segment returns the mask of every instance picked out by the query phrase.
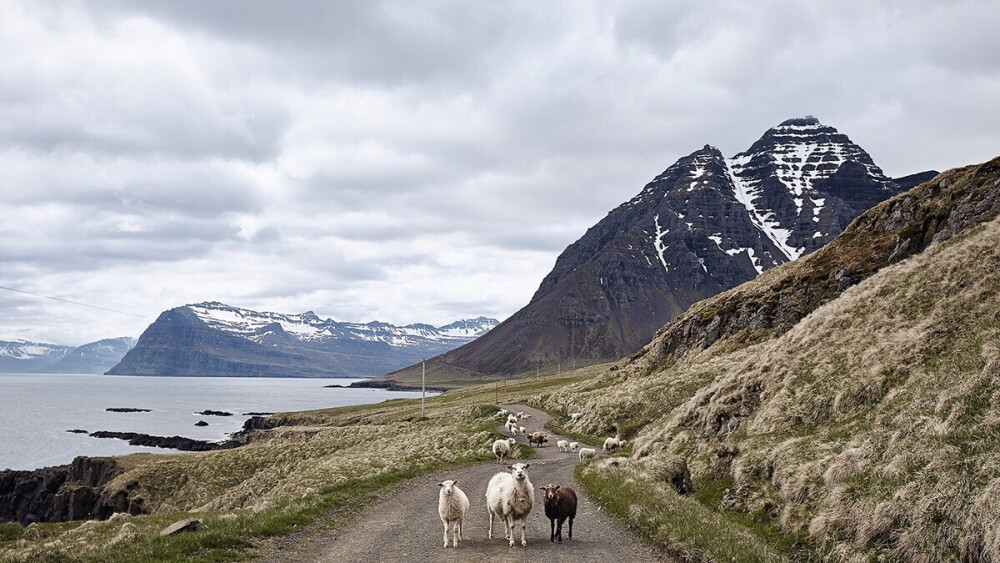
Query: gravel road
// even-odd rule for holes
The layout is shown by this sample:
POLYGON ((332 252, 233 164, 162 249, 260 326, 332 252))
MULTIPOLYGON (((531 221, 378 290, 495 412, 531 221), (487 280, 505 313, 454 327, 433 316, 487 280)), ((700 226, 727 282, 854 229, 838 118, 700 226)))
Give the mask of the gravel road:
MULTIPOLYGON (((506 466, 492 463, 439 472, 411 480, 366 511, 360 518, 342 528, 302 534, 281 544, 277 550, 262 560, 268 563, 304 561, 345 562, 452 562, 475 561, 492 563, 529 561, 564 562, 602 561, 635 562, 674 560, 664 555, 659 555, 623 527, 611 519, 582 494, 582 488, 573 480, 573 470, 579 460, 576 454, 559 452, 555 444, 561 436, 549 436, 549 444, 537 449, 527 473, 535 488, 535 505, 528 519, 526 548, 521 546, 519 527, 514 548, 503 537, 503 524, 494 523, 494 540, 487 539, 489 516, 485 503, 485 490, 489 480, 496 472, 506 471, 506 466), (442 547, 443 525, 437 513, 438 483, 446 479, 456 479, 471 501, 459 549, 442 547), (567 538, 568 521, 563 528, 563 544, 549 542, 550 524, 544 513, 539 488, 549 483, 573 487, 578 493, 579 503, 572 541, 567 538)), ((523 411, 532 415, 525 425, 529 432, 542 429, 549 417, 546 413, 524 406, 516 405, 508 408, 514 411, 523 411)), ((526 438, 518 437, 519 443, 526 443, 526 438)))

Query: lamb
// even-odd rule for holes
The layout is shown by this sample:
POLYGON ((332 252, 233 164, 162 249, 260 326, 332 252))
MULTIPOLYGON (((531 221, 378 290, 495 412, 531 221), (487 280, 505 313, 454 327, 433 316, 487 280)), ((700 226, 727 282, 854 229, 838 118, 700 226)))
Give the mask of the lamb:
POLYGON ((608 437, 605 441, 602 448, 605 453, 613 452, 626 444, 626 441, 620 439, 620 435, 616 434, 616 437, 608 437))
POLYGON ((583 415, 585 413, 579 412, 569 413, 570 422, 574 423, 578 421, 583 415))
POLYGON ((520 411, 516 413, 516 416, 519 421, 520 420, 527 418, 526 417, 525 413, 522 411, 520 411))
POLYGON ((557 443, 557 447, 559 448, 560 452, 567 452, 569 449, 569 442, 566 440, 558 440, 557 443))
POLYGON ((539 431, 537 431, 528 436, 529 446, 536 442, 540 448, 543 443, 547 443, 548 439, 546 435, 539 431))
POLYGON ((505 408, 501 408, 498 413, 499 418, 503 419, 510 415, 510 411, 505 408))
POLYGON ((444 525, 443 546, 448 548, 448 535, 451 530, 453 547, 457 548, 462 537, 462 530, 464 519, 470 507, 469 497, 457 486, 458 480, 447 480, 440 483, 438 513, 444 525))
POLYGON ((580 448, 579 453, 579 457, 580 461, 587 459, 592 459, 596 457, 597 450, 593 448, 580 448))
POLYGON ((508 422, 505 426, 506 430, 512 434, 512 436, 516 436, 518 427, 516 423, 508 422))
POLYGON ((526 547, 525 531, 527 518, 532 509, 534 492, 533 486, 526 472, 530 464, 517 463, 508 467, 511 473, 498 473, 492 477, 488 484, 486 493, 487 507, 490 513, 490 523, 488 537, 492 539, 493 524, 494 516, 498 517, 504 522, 505 538, 509 538, 510 546, 514 547, 514 523, 519 520, 521 524, 521 545, 526 547))
POLYGON ((504 459, 511 453, 513 447, 516 443, 515 438, 508 438, 506 439, 498 439, 493 442, 491 449, 492 453, 497 456, 497 463, 503 463, 504 459))
POLYGON ((570 451, 575 452, 579 449, 579 443, 574 441, 569 443, 569 447, 570 451))
POLYGON ((519 429, 520 434, 523 436, 527 436, 527 432, 525 427, 524 426, 520 426, 519 429))
POLYGON ((507 417, 507 424, 516 423, 517 423, 518 419, 515 415, 511 414, 510 413, 507 417))
POLYGON ((572 539, 572 529, 577 510, 577 497, 575 491, 571 488, 549 484, 539 489, 543 491, 543 500, 545 515, 549 518, 551 531, 550 542, 558 538, 559 543, 562 543, 562 527, 566 519, 569 519, 568 539, 572 539))

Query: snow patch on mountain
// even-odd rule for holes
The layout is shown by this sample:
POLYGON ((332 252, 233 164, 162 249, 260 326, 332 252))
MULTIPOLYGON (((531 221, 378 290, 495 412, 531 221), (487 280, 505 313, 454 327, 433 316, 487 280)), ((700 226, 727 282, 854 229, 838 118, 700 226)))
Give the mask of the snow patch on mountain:
POLYGON ((311 311, 300 314, 285 314, 270 312, 261 312, 229 306, 218 302, 207 302, 185 306, 203 322, 212 328, 242 337, 260 344, 268 337, 283 333, 302 342, 323 342, 335 339, 352 339, 371 342, 382 342, 393 347, 411 347, 427 341, 458 341, 475 339, 500 323, 494 319, 482 317, 475 319, 457 321, 439 328, 426 324, 399 326, 376 321, 365 323, 338 322, 331 319, 322 319, 311 311))

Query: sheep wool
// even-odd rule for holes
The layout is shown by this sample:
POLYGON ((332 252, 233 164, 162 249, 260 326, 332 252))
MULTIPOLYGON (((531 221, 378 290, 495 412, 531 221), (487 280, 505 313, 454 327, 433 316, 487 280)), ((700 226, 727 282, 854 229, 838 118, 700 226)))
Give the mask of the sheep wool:
POLYGON ((447 549, 449 531, 451 532, 453 547, 457 548, 462 537, 462 529, 465 517, 469 509, 470 503, 468 497, 457 485, 458 480, 447 480, 440 483, 438 512, 444 526, 443 545, 447 549))
POLYGON ((503 463, 504 459, 511 453, 513 447, 516 443, 515 438, 508 438, 506 439, 498 439, 494 441, 491 447, 491 451, 497 458, 497 463, 503 463))
POLYGON ((493 476, 488 484, 486 493, 487 507, 490 513, 490 523, 488 537, 493 539, 493 527, 494 515, 504 522, 505 536, 508 540, 511 547, 515 545, 514 532, 514 523, 520 521, 521 527, 521 546, 527 546, 525 534, 526 522, 533 506, 534 494, 534 489, 526 471, 530 464, 518 463, 508 467, 511 473, 499 473, 493 476))

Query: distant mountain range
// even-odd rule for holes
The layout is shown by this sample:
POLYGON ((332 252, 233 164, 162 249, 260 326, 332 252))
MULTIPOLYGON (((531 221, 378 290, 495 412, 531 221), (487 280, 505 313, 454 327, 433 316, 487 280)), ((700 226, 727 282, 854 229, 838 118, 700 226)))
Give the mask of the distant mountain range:
POLYGON ((423 324, 399 326, 379 322, 349 323, 320 318, 311 311, 300 314, 284 314, 243 309, 216 302, 207 302, 179 307, 166 311, 143 332, 134 348, 115 366, 108 370, 109 374, 177 376, 310 377, 363 377, 380 375, 440 354, 471 341, 498 325, 498 320, 483 317, 460 321, 439 327, 423 324))
POLYGON ((106 339, 76 347, 58 345, 20 340, 16 341, 0 341, 0 373, 57 373, 100 374, 117 364, 136 343, 136 339, 131 337, 106 339))
MULTIPOLYGON (((843 134, 811 117, 788 120, 769 130, 746 151, 727 159, 719 150, 709 145, 679 160, 651 181, 633 198, 617 207, 561 254, 529 303, 484 337, 427 362, 437 378, 447 380, 455 374, 501 375, 518 373, 543 367, 617 359, 637 351, 662 327, 694 303, 755 278, 766 270, 814 251, 834 239, 854 218, 874 205, 937 174, 932 171, 894 180, 887 177, 866 152, 843 134)), ((386 377, 398 381, 414 381, 414 367, 386 377)))

